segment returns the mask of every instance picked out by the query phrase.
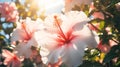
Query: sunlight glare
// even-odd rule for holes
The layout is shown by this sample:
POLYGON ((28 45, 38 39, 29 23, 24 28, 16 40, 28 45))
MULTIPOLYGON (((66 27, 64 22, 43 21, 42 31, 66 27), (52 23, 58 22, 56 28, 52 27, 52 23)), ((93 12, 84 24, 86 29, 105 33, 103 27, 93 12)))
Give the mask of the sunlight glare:
POLYGON ((39 10, 40 8, 39 12, 41 12, 45 11, 46 16, 47 15, 53 13, 60 13, 62 10, 64 6, 64 0, 41 0, 38 2, 39 10))

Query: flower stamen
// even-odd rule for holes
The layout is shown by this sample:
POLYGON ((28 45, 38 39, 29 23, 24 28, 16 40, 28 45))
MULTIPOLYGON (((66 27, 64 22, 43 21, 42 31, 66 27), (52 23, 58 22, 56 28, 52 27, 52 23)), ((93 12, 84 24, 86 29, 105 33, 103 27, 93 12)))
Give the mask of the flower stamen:
POLYGON ((57 26, 59 29, 61 33, 63 38, 66 40, 67 40, 67 39, 60 26, 59 22, 56 15, 55 17, 54 15, 54 18, 56 22, 57 26))
POLYGON ((27 36, 27 40, 29 40, 31 37, 29 33, 28 33, 26 29, 26 25, 23 21, 22 23, 22 27, 24 30, 27 36))

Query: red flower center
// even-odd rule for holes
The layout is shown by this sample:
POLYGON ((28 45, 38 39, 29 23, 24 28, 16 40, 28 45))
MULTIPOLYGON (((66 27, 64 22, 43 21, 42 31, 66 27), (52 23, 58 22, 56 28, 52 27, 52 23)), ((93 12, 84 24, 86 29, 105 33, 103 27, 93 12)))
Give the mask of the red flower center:
POLYGON ((18 61, 18 58, 15 56, 13 56, 13 60, 16 61, 18 61))

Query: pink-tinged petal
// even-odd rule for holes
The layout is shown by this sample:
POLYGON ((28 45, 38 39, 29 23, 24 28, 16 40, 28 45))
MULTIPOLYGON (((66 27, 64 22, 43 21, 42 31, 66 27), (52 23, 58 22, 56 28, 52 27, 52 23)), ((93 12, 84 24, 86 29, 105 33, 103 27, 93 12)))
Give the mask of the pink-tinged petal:
POLYGON ((93 15, 95 19, 98 18, 104 20, 104 14, 101 12, 94 12, 93 15))
POLYGON ((27 42, 22 42, 18 44, 15 48, 16 52, 17 50, 17 55, 20 56, 24 56, 25 58, 29 58, 32 52, 31 48, 32 46, 37 47, 38 46, 36 40, 34 38, 30 38, 32 39, 27 42))
POLYGON ((62 55, 61 54, 63 62, 64 63, 69 67, 75 67, 79 66, 82 62, 82 61, 84 54, 84 50, 87 45, 83 42, 78 39, 79 40, 73 40, 71 46, 65 47, 64 51, 61 53, 62 55))
POLYGON ((24 30, 20 29, 15 29, 17 30, 13 31, 11 39, 12 42, 16 41, 23 40, 27 39, 27 35, 24 30))
POLYGON ((50 50, 51 51, 55 51, 53 50, 57 48, 57 41, 56 43, 55 38, 58 37, 54 34, 48 33, 50 32, 46 33, 45 31, 41 31, 39 32, 34 33, 36 34, 36 39, 40 47, 40 54, 42 57, 43 64, 44 63, 48 63, 48 58, 45 56, 49 55, 50 50), (40 35, 41 35, 41 36, 40 37, 40 35))
POLYGON ((88 25, 84 25, 83 29, 77 32, 74 33, 77 34, 80 36, 81 40, 87 44, 89 48, 93 48, 97 47, 98 42, 97 42, 99 39, 98 35, 93 31, 90 30, 87 26, 88 25), (82 33, 86 32, 85 33, 85 34, 82 33))
POLYGON ((10 53, 10 51, 4 49, 3 51, 2 49, 2 55, 5 57, 10 58, 14 56, 14 54, 10 53))
POLYGON ((33 21, 29 18, 25 19, 27 20, 22 20, 19 22, 17 22, 17 26, 15 30, 13 32, 11 38, 11 42, 17 41, 21 41, 19 40, 23 41, 27 41, 31 39, 33 37, 34 33, 34 32, 44 29, 43 26, 42 22, 41 24, 42 21, 38 20, 37 21, 33 21), (31 27, 31 25, 32 25, 32 26, 31 27))
POLYGON ((10 58, 8 58, 4 60, 4 64, 7 65, 8 65, 12 62, 9 61, 13 59, 10 58))
POLYGON ((45 19, 44 21, 45 25, 44 23, 45 27, 45 30, 49 32, 54 33, 58 32, 58 29, 56 28, 56 24, 54 20, 54 16, 59 16, 59 14, 55 14, 51 15, 48 15, 45 19))
POLYGON ((2 56, 3 54, 3 57, 7 58, 4 60, 4 64, 7 65, 11 62, 12 58, 13 57, 9 54, 7 54, 8 52, 7 53, 6 51, 6 56, 3 50, 2 56))
POLYGON ((12 67, 21 67, 21 62, 19 61, 16 61, 12 62, 12 67))
POLYGON ((54 34, 48 32, 42 31, 37 32, 35 33, 35 37, 37 42, 41 48, 44 47, 49 49, 47 50, 51 50, 50 51, 55 49, 56 48, 58 43, 55 41, 55 38, 57 38, 57 36, 58 35, 54 34), (50 45, 51 45, 51 46, 50 47, 50 45))
POLYGON ((109 40, 109 45, 107 44, 102 44, 102 41, 100 41, 97 47, 97 48, 101 50, 102 52, 107 53, 109 52, 112 46, 117 45, 117 43, 113 42, 115 41, 109 40))
POLYGON ((4 58, 5 56, 4 64, 8 66, 6 67, 10 67, 12 64, 12 67, 20 67, 21 63, 20 59, 13 53, 12 53, 9 51, 5 49, 1 51, 3 51, 2 54, 4 58))
POLYGON ((71 11, 67 13, 66 14, 61 16, 61 18, 63 22, 61 27, 63 30, 65 32, 72 28, 73 30, 78 31, 76 30, 81 30, 85 24, 89 21, 89 17, 88 19, 86 15, 84 12, 80 11, 81 12, 75 11, 71 11))
POLYGON ((60 47, 56 49, 53 51, 52 50, 48 56, 48 63, 54 64, 54 63, 58 62, 58 59, 61 58, 62 51, 63 53, 65 48, 63 45, 62 47, 60 47))
POLYGON ((24 43, 20 43, 15 47, 15 51, 17 51, 17 55, 20 56, 24 56, 25 58, 29 58, 31 54, 31 50, 29 45, 23 42, 24 43))

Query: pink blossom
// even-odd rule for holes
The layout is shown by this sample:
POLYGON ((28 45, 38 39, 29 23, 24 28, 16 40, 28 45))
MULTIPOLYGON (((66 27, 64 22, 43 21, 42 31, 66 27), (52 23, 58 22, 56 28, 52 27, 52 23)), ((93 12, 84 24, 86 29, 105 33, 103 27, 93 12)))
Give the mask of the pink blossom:
POLYGON ((94 12, 93 15, 95 19, 98 18, 104 20, 104 14, 101 12, 94 12))
POLYGON ((63 63, 64 63, 69 67, 75 67, 82 63, 82 59, 84 55, 84 49, 87 47, 96 47, 96 43, 97 44, 93 34, 90 30, 87 25, 87 23, 89 20, 85 14, 81 11, 80 12, 74 11, 70 11, 72 12, 67 13, 64 15, 58 15, 48 16, 45 20, 46 26, 47 26, 45 30, 43 31, 36 32, 36 39, 38 43, 39 43, 41 48, 40 49, 40 53, 42 57, 42 59, 44 63, 53 64, 59 62, 60 57, 61 58, 63 63), (42 35, 39 37, 37 36, 42 35))
POLYGON ((105 53, 108 53, 110 49, 110 46, 106 44, 102 44, 102 41, 100 41, 100 43, 98 45, 98 49, 105 53))
POLYGON ((7 18, 6 19, 6 21, 13 22, 14 22, 18 21, 18 17, 19 19, 18 14, 17 8, 14 2, 9 3, 7 2, 3 3, 0 3, 0 9, 1 17, 7 18))
MULTIPOLYGON (((92 14, 95 20, 96 19, 98 18, 104 20, 104 14, 103 13, 99 11, 100 12, 95 12, 92 14)), ((95 9, 96 9, 93 2, 92 1, 89 9, 89 13, 95 9)))
POLYGON ((4 58, 5 56, 4 64, 8 66, 6 67, 21 67, 21 62, 23 59, 24 58, 21 59, 17 57, 14 53, 12 53, 9 51, 5 49, 1 51, 3 51, 2 54, 4 58))
POLYGON ((99 42, 101 43, 99 43, 97 48, 101 50, 102 52, 107 53, 109 52, 112 46, 117 45, 117 43, 112 40, 109 40, 109 44, 102 44, 102 41, 99 42))
POLYGON ((22 20, 21 22, 17 22, 17 27, 16 28, 13 32, 11 38, 11 43, 15 45, 16 46, 15 49, 17 51, 18 51, 17 55, 22 56, 26 56, 24 57, 29 58, 31 54, 31 46, 33 46, 37 47, 38 45, 35 38, 34 37, 34 33, 37 31, 41 30, 42 26, 42 22, 41 24, 42 21, 36 20, 37 21, 33 21, 29 18, 25 19, 27 20, 22 20), (16 44, 16 40, 17 41, 20 43, 17 45, 16 44))
POLYGON ((73 9, 75 5, 80 6, 82 4, 88 5, 93 1, 91 0, 65 0, 65 12, 67 12, 71 10, 72 10, 72 7, 73 9))

